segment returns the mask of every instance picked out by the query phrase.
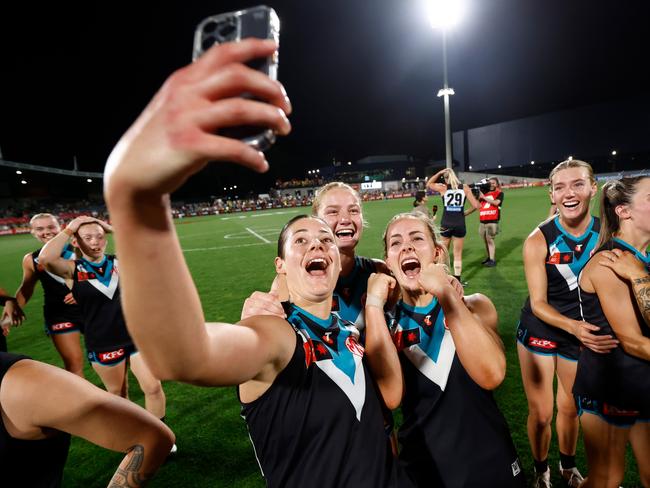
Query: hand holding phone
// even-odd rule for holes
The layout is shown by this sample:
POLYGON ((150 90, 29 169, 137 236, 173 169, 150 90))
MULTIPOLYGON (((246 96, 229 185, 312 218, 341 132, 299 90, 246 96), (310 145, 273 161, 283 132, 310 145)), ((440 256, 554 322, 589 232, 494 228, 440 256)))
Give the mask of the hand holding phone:
MULTIPOLYGON (((278 16, 272 8, 262 5, 239 11, 224 13, 208 17, 201 22, 195 30, 193 54, 194 61, 201 56, 204 52, 215 44, 238 41, 250 37, 274 40, 278 45, 279 41, 280 25, 278 16)), ((228 137, 239 139, 259 151, 263 151, 269 148, 275 141, 275 132, 265 127, 249 126, 219 129, 218 134, 228 137)), ((278 61, 277 50, 272 56, 249 61, 246 65, 265 74, 277 81, 278 61)), ((249 94, 242 93, 241 97, 256 99, 249 94)))

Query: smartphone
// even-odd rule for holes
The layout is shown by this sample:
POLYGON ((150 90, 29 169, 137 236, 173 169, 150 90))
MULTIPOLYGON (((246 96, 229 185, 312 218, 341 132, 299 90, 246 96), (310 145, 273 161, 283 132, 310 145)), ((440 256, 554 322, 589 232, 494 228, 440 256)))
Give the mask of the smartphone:
MULTIPOLYGON (((279 19, 274 9, 261 5, 247 9, 214 15, 206 18, 200 22, 195 31, 193 51, 193 61, 201 56, 204 52, 215 44, 237 41, 250 37, 255 37, 265 39, 271 39, 279 44, 280 24, 279 19)), ((263 151, 269 148, 275 141, 275 132, 265 127, 247 126, 221 128, 217 134, 239 139, 259 151, 263 151)), ((264 73, 274 80, 277 80, 278 62, 278 51, 271 56, 253 60, 246 64, 250 67, 264 73)), ((255 99, 252 95, 242 92, 241 97, 255 99)))

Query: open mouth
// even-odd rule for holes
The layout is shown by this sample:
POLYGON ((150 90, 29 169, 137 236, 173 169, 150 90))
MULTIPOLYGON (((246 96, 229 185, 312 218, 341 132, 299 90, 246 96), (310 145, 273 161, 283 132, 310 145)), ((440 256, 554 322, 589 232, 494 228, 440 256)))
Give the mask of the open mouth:
POLYGON ((305 268, 310 276, 324 276, 328 267, 328 264, 326 260, 322 258, 315 258, 308 261, 305 268))
POLYGON ((353 237, 354 235, 354 230, 352 229, 343 229, 336 232, 336 237, 340 239, 348 239, 353 237))
POLYGON ((580 202, 576 202, 572 201, 570 202, 565 202, 563 205, 565 208, 572 209, 578 206, 580 202))
POLYGON ((421 268, 420 263, 417 259, 413 258, 408 258, 401 262, 401 268, 403 272, 407 277, 411 278, 417 276, 419 273, 421 268))

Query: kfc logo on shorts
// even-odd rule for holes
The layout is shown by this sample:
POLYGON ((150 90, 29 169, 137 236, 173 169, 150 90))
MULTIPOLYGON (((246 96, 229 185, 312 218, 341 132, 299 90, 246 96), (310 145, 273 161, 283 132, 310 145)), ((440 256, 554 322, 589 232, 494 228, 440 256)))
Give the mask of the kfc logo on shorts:
POLYGON ((106 362, 115 360, 120 358, 124 356, 125 352, 124 348, 121 348, 117 350, 104 353, 99 353, 99 356, 100 362, 106 362))
POLYGON ((534 337, 530 337, 528 342, 529 346, 538 347, 544 349, 553 350, 557 348, 557 343, 553 341, 548 340, 534 337))
POLYGON ((70 329, 74 327, 74 324, 70 322, 65 322, 61 323, 58 323, 51 326, 52 331, 54 332, 58 332, 70 329))
POLYGON ((365 351, 364 349, 353 336, 348 336, 345 341, 345 345, 352 354, 361 357, 363 357, 365 351))
POLYGON ((603 414, 611 416, 624 417, 636 417, 640 415, 640 411, 634 410, 627 410, 621 409, 615 406, 603 402, 603 414))

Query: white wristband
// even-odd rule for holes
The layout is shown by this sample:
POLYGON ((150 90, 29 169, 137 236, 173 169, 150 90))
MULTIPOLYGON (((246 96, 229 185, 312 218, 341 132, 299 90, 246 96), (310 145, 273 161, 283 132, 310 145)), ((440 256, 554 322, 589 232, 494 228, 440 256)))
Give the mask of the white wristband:
POLYGON ((379 308, 383 310, 386 301, 376 296, 371 294, 367 294, 366 299, 366 301, 365 305, 368 306, 373 306, 379 308))

